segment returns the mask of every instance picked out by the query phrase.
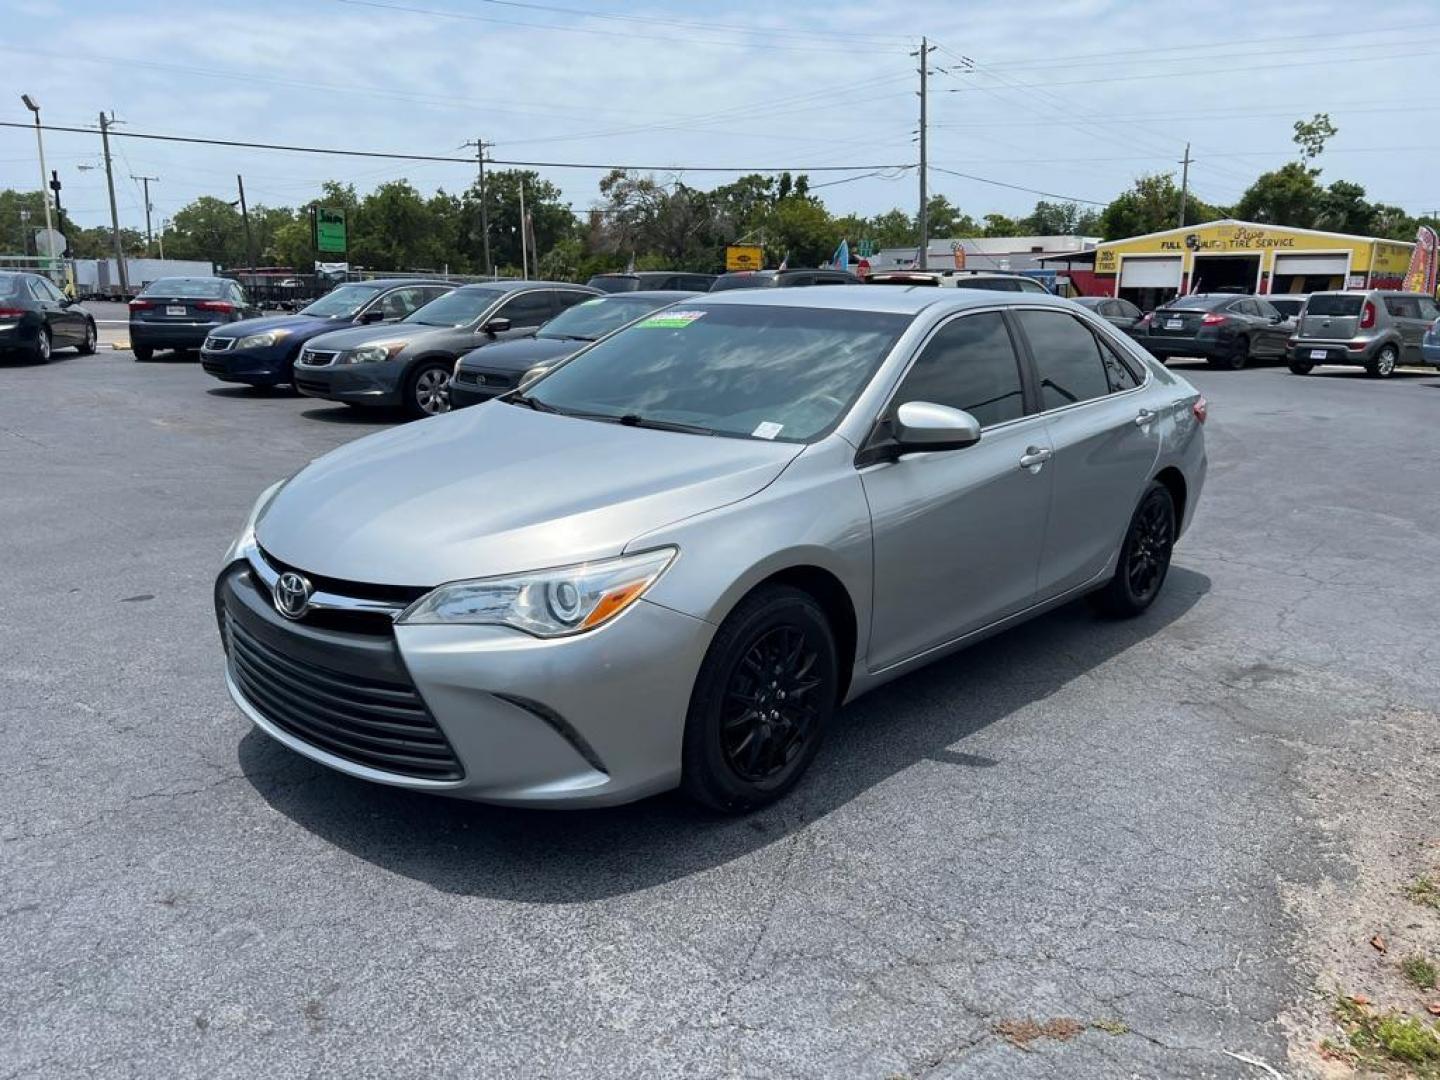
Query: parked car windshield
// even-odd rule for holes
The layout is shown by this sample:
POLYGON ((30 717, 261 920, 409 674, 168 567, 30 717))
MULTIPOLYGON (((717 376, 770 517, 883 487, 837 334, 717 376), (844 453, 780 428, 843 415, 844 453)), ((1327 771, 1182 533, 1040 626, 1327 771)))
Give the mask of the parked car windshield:
POLYGON ((674 302, 673 298, 660 299, 633 297, 617 294, 612 297, 590 299, 568 309, 544 325, 535 335, 540 338, 559 339, 596 340, 651 311, 674 302))
POLYGON ((809 441, 828 432, 847 411, 911 319, 910 315, 760 305, 694 304, 659 311, 580 354, 539 383, 532 394, 512 399, 516 404, 532 403, 543 409, 629 423, 690 425, 706 433, 794 442, 809 441))
POLYGON ((364 304, 375 297, 380 290, 378 287, 353 284, 340 286, 303 308, 298 314, 322 318, 349 318, 356 314, 364 304))
POLYGON ((1305 315, 1334 316, 1355 316, 1361 313, 1364 297, 1356 294, 1321 294, 1311 296, 1307 302, 1305 310, 1305 315))
POLYGON ((185 298, 212 298, 226 295, 229 279, 215 278, 162 278, 149 283, 142 291, 140 295, 185 298))
POLYGON ((469 324, 479 317, 492 305, 507 294, 507 290, 491 288, 463 288, 447 294, 419 308, 400 321, 404 323, 446 327, 457 327, 469 324))

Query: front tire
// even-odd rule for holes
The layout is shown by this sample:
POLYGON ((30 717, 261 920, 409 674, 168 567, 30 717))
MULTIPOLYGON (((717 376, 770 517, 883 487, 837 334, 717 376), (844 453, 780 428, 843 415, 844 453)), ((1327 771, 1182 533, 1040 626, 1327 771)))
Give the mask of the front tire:
POLYGON ((1389 378, 1393 375, 1399 359, 1397 350, 1394 345, 1387 344, 1377 354, 1375 358, 1366 364, 1366 370, 1368 375, 1373 378, 1389 378))
POLYGON ((1145 612, 1159 594, 1167 576, 1176 535, 1176 515, 1174 501, 1168 489, 1158 481, 1151 481, 1134 513, 1121 548, 1115 575, 1105 587, 1092 595, 1093 604, 1104 614, 1114 617, 1133 617, 1145 612))
POLYGON ((37 335, 34 348, 35 361, 43 364, 49 362, 53 353, 53 345, 50 330, 46 327, 41 327, 37 335))
POLYGON ((428 361, 418 365, 407 380, 404 404, 406 413, 413 419, 443 414, 450 410, 449 387, 453 364, 436 361, 428 361))
POLYGON ((721 624, 699 670, 687 715, 682 756, 682 788, 689 797, 714 810, 729 813, 747 812, 777 801, 793 787, 812 762, 838 703, 838 659, 833 631, 822 608, 810 594, 788 586, 766 586, 747 596, 721 624))
POLYGON ((85 332, 81 343, 76 347, 78 355, 91 355, 96 352, 97 342, 97 332, 95 324, 87 320, 85 332))

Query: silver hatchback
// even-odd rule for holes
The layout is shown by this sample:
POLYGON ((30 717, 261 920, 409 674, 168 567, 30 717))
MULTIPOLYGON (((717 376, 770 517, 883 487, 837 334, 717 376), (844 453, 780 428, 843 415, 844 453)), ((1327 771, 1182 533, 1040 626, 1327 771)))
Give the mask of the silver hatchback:
POLYGON ((1174 543, 1192 518, 1205 479, 1204 398, 1107 323, 1063 299, 964 290, 799 288, 724 292, 662 310, 590 346, 538 382, 480 406, 358 440, 319 459, 262 495, 227 557, 215 591, 232 698, 258 727, 293 750, 353 776, 409 788, 510 804, 566 806, 623 802, 676 787, 717 810, 744 811, 781 797, 808 767, 837 708, 872 688, 1047 609, 1087 594, 1114 616, 1143 613, 1163 587, 1174 543))
POLYGON ((1367 292, 1329 292, 1310 294, 1300 315, 1297 330, 1288 343, 1289 368, 1294 374, 1307 375, 1319 364, 1361 365, 1371 377, 1390 378, 1398 365, 1424 363, 1423 344, 1426 332, 1440 315, 1435 299, 1420 293, 1374 290, 1367 292))

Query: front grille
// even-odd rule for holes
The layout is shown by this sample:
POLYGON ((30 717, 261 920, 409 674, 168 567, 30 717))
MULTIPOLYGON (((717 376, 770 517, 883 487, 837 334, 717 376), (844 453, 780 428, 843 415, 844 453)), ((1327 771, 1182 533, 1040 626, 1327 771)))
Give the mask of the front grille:
POLYGON ((450 745, 412 684, 341 673, 285 654, 260 641, 227 611, 223 619, 231 676, 246 699, 266 720, 298 739, 351 762, 387 772, 423 779, 459 780, 464 772, 450 745))
POLYGON ((221 352, 226 351, 232 348, 238 339, 211 336, 206 338, 203 344, 203 348, 208 351, 215 352, 221 352))
POLYGON ((461 369, 454 377, 454 381, 463 385, 470 385, 499 390, 515 386, 519 380, 519 375, 508 373, 479 372, 461 369))
POLYGON ((307 366, 318 367, 330 366, 339 355, 339 350, 314 350, 307 348, 301 352, 298 362, 307 366))

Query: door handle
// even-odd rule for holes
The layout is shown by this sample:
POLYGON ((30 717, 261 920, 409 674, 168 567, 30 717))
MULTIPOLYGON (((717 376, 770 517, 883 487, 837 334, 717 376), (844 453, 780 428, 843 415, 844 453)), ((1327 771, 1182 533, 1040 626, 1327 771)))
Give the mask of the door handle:
POLYGON ((1158 417, 1158 413, 1154 411, 1146 409, 1142 409, 1137 415, 1134 422, 1137 426, 1144 427, 1154 422, 1158 417))
POLYGON ((1025 453, 1019 458, 1019 466, 1036 473, 1053 455, 1053 450, 1044 447, 1030 446, 1025 453))

